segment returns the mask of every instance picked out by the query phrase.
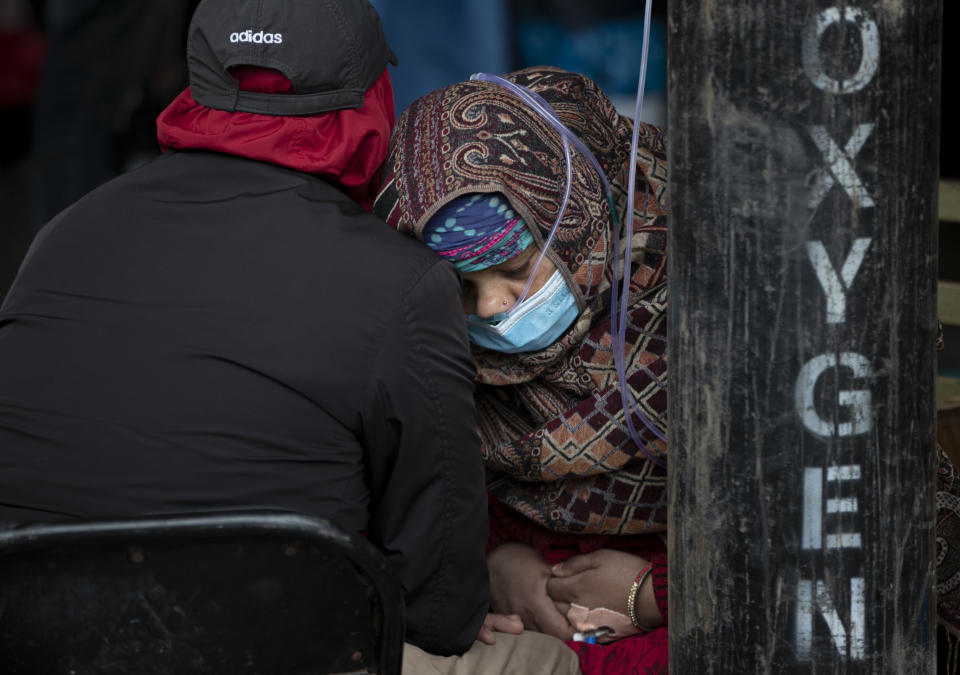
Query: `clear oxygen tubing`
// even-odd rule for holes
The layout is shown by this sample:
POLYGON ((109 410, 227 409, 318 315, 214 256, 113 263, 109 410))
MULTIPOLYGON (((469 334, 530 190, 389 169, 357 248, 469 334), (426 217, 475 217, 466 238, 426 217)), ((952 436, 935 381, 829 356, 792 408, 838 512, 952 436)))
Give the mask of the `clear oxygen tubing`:
POLYGON ((572 172, 571 168, 570 143, 594 166, 604 187, 611 213, 615 213, 612 191, 602 168, 593 154, 577 136, 561 122, 550 104, 535 92, 502 77, 487 73, 476 73, 471 76, 471 80, 484 81, 500 85, 511 91, 538 114, 560 134, 563 143, 566 175, 565 188, 558 214, 520 295, 507 313, 513 310, 525 299, 543 259, 551 244, 567 207, 572 187, 572 172))
MULTIPOLYGON (((625 347, 626 321, 630 277, 631 247, 633 232, 633 219, 632 214, 635 196, 636 162, 640 123, 647 68, 652 0, 646 0, 645 5, 641 63, 633 123, 628 184, 628 191, 624 221, 625 234, 624 238, 625 248, 621 266, 622 274, 622 287, 618 295, 615 271, 611 292, 611 330, 615 364, 620 385, 621 400, 629 433, 635 443, 651 461, 662 467, 667 466, 664 461, 647 450, 640 440, 630 413, 635 413, 649 430, 662 441, 667 442, 666 435, 644 415, 626 381, 625 347)), ((664 385, 645 365, 639 365, 662 389, 664 385)), ((619 258, 619 237, 615 237, 615 258, 619 258)))
MULTIPOLYGON (((617 264, 621 259, 619 248, 620 230, 613 194, 605 173, 594 155, 572 131, 563 124, 550 104, 535 92, 499 76, 486 73, 474 73, 470 79, 495 83, 508 89, 529 106, 560 134, 564 146, 566 183, 560 209, 536 262, 519 297, 507 314, 524 300, 564 215, 571 191, 572 177, 569 143, 573 144, 594 167, 603 185, 612 219, 613 229, 614 257, 613 282, 611 286, 611 337, 622 402, 629 434, 637 447, 649 459, 657 465, 665 466, 664 461, 646 449, 631 419, 631 412, 636 414, 647 429, 666 442, 664 435, 639 407, 627 384, 625 374, 625 321, 622 326, 618 318, 626 313, 626 298, 629 288, 629 274, 623 275, 623 270, 630 271, 630 242, 632 238, 632 206, 633 201, 638 127, 634 124, 631 154, 630 183, 628 195, 626 249, 620 273, 623 277, 623 296, 622 305, 618 301, 617 285, 618 279, 617 264)), ((635 120, 639 119, 645 75, 649 38, 650 0, 647 0, 640 80, 635 120)), ((642 368, 662 387, 657 377, 641 364, 642 368)))

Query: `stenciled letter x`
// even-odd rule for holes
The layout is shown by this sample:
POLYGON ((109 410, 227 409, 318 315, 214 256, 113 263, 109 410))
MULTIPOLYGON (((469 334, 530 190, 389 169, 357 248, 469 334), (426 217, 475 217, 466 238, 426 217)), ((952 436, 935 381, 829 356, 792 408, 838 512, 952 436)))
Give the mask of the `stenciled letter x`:
POLYGON ((814 210, 837 181, 840 184, 854 203, 861 208, 874 207, 874 202, 853 168, 851 161, 862 148, 874 127, 872 123, 858 125, 842 151, 831 137, 823 125, 813 125, 808 128, 811 136, 827 162, 829 171, 825 170, 820 171, 817 184, 810 195, 809 207, 814 210))

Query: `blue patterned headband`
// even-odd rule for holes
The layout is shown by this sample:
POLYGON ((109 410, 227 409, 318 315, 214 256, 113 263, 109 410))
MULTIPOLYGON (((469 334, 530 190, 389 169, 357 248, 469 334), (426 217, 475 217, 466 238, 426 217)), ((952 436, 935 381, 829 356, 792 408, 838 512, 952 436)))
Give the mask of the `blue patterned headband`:
POLYGON ((428 222, 423 233, 425 243, 433 250, 454 263, 461 272, 477 271, 497 265, 518 255, 534 242, 532 236, 522 219, 513 211, 504 195, 499 193, 487 194, 475 193, 456 198, 441 208, 428 222))

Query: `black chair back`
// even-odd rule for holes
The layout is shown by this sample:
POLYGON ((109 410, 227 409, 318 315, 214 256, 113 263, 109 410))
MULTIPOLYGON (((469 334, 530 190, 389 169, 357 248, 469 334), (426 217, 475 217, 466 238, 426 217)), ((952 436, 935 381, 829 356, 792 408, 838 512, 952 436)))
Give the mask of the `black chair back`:
POLYGON ((403 601, 399 586, 379 551, 362 537, 342 531, 325 520, 287 513, 235 512, 33 525, 0 532, 0 673, 39 675, 145 674, 292 675, 326 673, 400 673, 403 638, 403 601))

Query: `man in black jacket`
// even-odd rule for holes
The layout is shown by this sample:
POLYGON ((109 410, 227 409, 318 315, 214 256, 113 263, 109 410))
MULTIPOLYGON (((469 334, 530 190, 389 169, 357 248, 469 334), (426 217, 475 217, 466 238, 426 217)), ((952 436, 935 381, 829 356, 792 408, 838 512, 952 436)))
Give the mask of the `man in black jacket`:
POLYGON ((486 500, 472 397, 473 374, 454 269, 421 245, 394 232, 364 209, 385 153, 394 111, 386 64, 395 61, 374 11, 365 1, 204 0, 191 23, 188 51, 191 85, 157 120, 165 156, 97 189, 55 217, 38 235, 0 311, 0 523, 23 523, 67 518, 275 507, 327 518, 347 529, 364 532, 385 554, 404 587, 409 641, 434 654, 458 654, 474 643, 488 609, 486 500))

